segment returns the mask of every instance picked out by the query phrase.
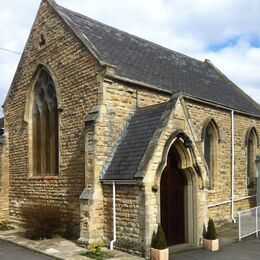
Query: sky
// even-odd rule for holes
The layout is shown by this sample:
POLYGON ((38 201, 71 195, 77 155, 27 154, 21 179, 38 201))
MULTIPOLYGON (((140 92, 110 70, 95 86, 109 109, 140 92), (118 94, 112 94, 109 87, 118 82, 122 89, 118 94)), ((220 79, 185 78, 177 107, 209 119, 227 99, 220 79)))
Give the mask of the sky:
MULTIPOLYGON (((260 104, 260 0, 227 0, 223 1, 215 0, 55 0, 61 5, 112 26, 200 60, 208 59, 236 84, 256 101, 260 104)), ((0 21, 0 104, 3 104, 19 61, 21 55, 3 50, 1 48, 12 50, 18 53, 22 53, 41 0, 1 0, 0 21)), ((0 117, 4 114, 0 108, 0 117)))

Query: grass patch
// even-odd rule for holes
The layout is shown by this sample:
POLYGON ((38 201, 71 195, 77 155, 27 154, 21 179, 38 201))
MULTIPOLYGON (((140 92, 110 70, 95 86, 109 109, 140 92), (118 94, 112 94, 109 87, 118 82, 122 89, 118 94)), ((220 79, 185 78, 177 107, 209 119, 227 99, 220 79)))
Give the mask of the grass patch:
POLYGON ((97 252, 89 252, 83 253, 80 255, 88 257, 93 259, 100 260, 108 259, 113 257, 113 254, 112 253, 100 250, 95 251, 97 252))
POLYGON ((96 243, 89 245, 88 246, 88 252, 80 254, 83 256, 85 256, 94 259, 99 260, 108 259, 113 257, 113 254, 111 252, 107 251, 102 251, 101 248, 107 246, 107 244, 103 242, 99 242, 101 243, 96 243))
POLYGON ((10 222, 5 220, 5 221, 0 222, 0 231, 2 231, 13 230, 14 228, 14 227, 10 225, 10 222))

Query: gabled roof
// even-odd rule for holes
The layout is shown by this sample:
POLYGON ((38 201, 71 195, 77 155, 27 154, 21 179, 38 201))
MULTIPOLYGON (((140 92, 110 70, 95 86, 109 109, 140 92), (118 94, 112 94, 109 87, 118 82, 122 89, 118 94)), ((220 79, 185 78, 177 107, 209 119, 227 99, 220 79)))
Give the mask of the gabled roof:
POLYGON ((137 109, 134 114, 130 120, 124 136, 119 144, 104 176, 102 180, 131 180, 135 179, 136 174, 140 164, 146 151, 148 146, 153 139, 155 131, 159 128, 160 123, 159 123, 169 102, 137 109))
POLYGON ((102 64, 109 64, 115 68, 115 72, 114 77, 119 78, 144 85, 159 88, 168 92, 177 91, 181 91, 186 95, 213 102, 224 106, 255 115, 260 116, 260 106, 226 77, 208 61, 203 62, 158 45, 109 26, 60 6, 56 4, 53 0, 48 0, 58 14, 82 41, 99 61, 102 64))

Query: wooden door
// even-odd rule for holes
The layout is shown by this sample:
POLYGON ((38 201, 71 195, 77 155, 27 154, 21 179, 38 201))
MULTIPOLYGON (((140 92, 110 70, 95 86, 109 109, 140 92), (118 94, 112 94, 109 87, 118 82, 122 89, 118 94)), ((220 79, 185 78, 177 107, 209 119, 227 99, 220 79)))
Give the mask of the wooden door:
POLYGON ((179 172, 174 161, 173 162, 174 158, 168 158, 168 162, 162 174, 161 179, 160 187, 161 217, 161 224, 165 233, 166 238, 169 246, 177 244, 185 243, 185 226, 184 197, 184 186, 186 183, 186 179, 184 175, 179 172))

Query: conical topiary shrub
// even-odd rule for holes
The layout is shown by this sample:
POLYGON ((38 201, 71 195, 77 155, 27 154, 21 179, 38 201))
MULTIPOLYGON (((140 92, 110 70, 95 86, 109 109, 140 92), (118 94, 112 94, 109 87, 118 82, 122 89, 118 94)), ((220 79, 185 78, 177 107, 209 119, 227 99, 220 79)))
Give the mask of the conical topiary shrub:
POLYGON ((217 237, 216 231, 215 227, 214 222, 211 218, 209 218, 207 230, 206 237, 206 239, 213 240, 215 240, 217 237))
POLYGON ((153 248, 161 250, 167 248, 167 243, 164 232, 162 228, 161 224, 158 225, 157 233, 154 233, 151 246, 153 248))

